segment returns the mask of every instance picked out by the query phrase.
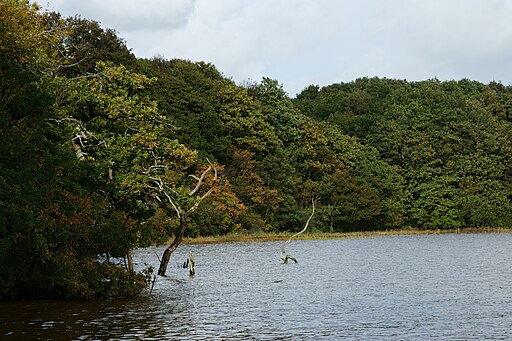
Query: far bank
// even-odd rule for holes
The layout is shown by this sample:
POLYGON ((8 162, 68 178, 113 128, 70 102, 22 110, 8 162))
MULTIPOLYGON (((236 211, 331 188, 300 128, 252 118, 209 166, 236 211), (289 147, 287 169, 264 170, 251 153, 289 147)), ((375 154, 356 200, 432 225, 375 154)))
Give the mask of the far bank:
MULTIPOLYGON (((512 228, 466 228, 464 229, 431 230, 409 229, 370 231, 338 232, 331 233, 327 232, 307 232, 298 236, 293 240, 328 240, 345 239, 377 236, 396 235, 440 234, 461 233, 508 233, 512 232, 512 228)), ((188 244, 215 244, 237 242, 262 242, 287 240, 295 233, 291 232, 262 232, 240 231, 236 231, 225 235, 209 236, 201 236, 183 239, 183 243, 188 244)))

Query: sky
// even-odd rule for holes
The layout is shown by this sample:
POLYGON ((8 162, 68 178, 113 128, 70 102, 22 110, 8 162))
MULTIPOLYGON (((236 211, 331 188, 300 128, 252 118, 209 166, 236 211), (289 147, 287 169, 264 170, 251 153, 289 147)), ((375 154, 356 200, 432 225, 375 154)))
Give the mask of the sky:
POLYGON ((455 80, 466 78, 486 83, 496 81, 508 85, 512 85, 512 1, 507 0, 234 0, 48 0, 40 4, 67 17, 77 15, 100 22, 103 27, 114 29, 136 56, 142 58, 163 57, 167 59, 177 58, 213 63, 222 74, 238 83, 260 81, 263 76, 276 79, 292 97, 309 85, 324 86, 341 82, 349 82, 361 77, 382 77, 415 81, 430 79, 455 80))

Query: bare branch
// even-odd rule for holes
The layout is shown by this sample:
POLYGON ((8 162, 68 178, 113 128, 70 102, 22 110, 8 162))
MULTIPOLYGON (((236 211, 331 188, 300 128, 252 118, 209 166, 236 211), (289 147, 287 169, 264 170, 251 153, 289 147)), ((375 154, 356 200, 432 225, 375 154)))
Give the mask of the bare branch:
MULTIPOLYGON (((195 187, 189 194, 191 196, 195 194, 199 189, 203 181, 205 176, 211 171, 212 167, 213 166, 209 166, 201 175, 199 179, 197 179, 198 181, 195 187)), ((196 176, 195 178, 197 178, 196 176)))
POLYGON ((288 259, 291 259, 297 263, 296 259, 288 255, 285 256, 286 250, 285 251, 286 245, 290 243, 292 239, 305 232, 315 212, 315 203, 317 199, 312 199, 312 212, 307 221, 303 229, 299 232, 290 237, 286 242, 284 242, 281 248, 280 255, 281 260, 285 263, 287 263, 288 259))
MULTIPOLYGON (((165 190, 166 187, 172 190, 169 186, 166 186, 161 178, 157 177, 148 177, 158 186, 157 188, 150 186, 149 187, 159 191, 160 193, 164 194, 168 201, 172 206, 176 212, 179 218, 181 218, 183 214, 183 212, 181 208, 176 204, 172 198, 165 190)), ((159 201, 160 201, 160 197, 156 196, 159 201)))
POLYGON ((142 170, 142 174, 148 175, 149 174, 154 170, 162 169, 166 169, 170 168, 168 166, 160 165, 153 165, 143 171, 142 170))
MULTIPOLYGON (((204 199, 207 197, 214 191, 215 187, 215 181, 217 180, 218 176, 217 170, 213 165, 212 167, 210 162, 210 165, 201 175, 196 186, 188 195, 192 195, 196 193, 199 189, 207 173, 211 171, 213 168, 214 176, 213 181, 210 188, 207 192, 197 199, 194 205, 186 212, 185 216, 187 216, 196 210, 204 199)), ((208 162, 210 161, 207 158, 208 162)))
POLYGON ((214 177, 213 181, 216 181, 218 177, 217 169, 215 167, 214 170, 214 177))
POLYGON ((179 219, 180 218, 181 220, 182 216, 182 210, 175 204, 173 200, 170 196, 166 191, 162 191, 162 192, 167 198, 169 202, 172 206, 176 212, 179 219))
POLYGON ((192 213, 198 208, 202 201, 212 193, 214 189, 213 185, 204 195, 197 199, 196 203, 188 210, 185 214, 186 217, 192 213))
MULTIPOLYGON (((87 59, 89 57, 85 57, 80 60, 76 62, 68 64, 57 65, 56 67, 46 69, 43 72, 44 75, 48 75, 52 76, 61 69, 71 68, 72 67, 80 65, 83 61, 87 59)), ((63 55, 63 52, 61 51, 57 48, 58 49, 61 56, 63 55)), ((72 79, 76 79, 78 78, 74 78, 72 79)))
POLYGON ((104 141, 99 140, 94 134, 88 131, 84 123, 80 120, 70 117, 66 117, 59 119, 49 119, 49 121, 53 121, 59 124, 66 121, 71 122, 75 124, 75 128, 78 132, 70 141, 75 144, 78 139, 78 144, 82 147, 86 147, 86 145, 92 145, 87 143, 89 139, 94 139, 99 141, 98 146, 104 143, 104 141))
POLYGON ((65 31, 65 28, 61 27, 55 27, 35 33, 28 36, 19 40, 24 41, 26 41, 37 38, 41 36, 52 34, 59 31, 65 31))

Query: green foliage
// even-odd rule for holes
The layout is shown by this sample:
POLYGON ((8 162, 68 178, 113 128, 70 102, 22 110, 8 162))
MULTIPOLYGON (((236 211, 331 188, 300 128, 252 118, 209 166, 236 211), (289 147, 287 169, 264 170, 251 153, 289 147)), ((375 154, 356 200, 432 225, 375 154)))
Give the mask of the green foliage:
POLYGON ((0 298, 27 297, 63 297, 88 298, 105 295, 115 295, 128 296, 141 290, 145 285, 144 278, 100 261, 98 256, 102 254, 114 257, 124 257, 127 251, 136 245, 137 224, 124 213, 116 210, 106 201, 102 193, 89 189, 90 180, 89 169, 81 164, 70 151, 49 140, 46 130, 26 125, 21 133, 18 125, 1 138, 0 177, 2 181, 0 189, 0 245, 0 298), (100 270, 104 279, 114 273, 118 281, 125 281, 130 287, 117 286, 117 294, 91 284, 100 281, 93 269, 100 270))
POLYGON ((207 155, 214 155, 217 160, 222 163, 229 159, 229 147, 232 143, 231 137, 227 134, 226 129, 220 115, 219 102, 220 91, 232 83, 223 78, 212 64, 196 63, 180 60, 164 60, 160 58, 150 60, 144 60, 140 61, 141 72, 156 79, 155 86, 150 89, 152 98, 157 101, 160 113, 171 121, 173 125, 173 133, 178 140, 192 149, 200 150, 207 155))
MULTIPOLYGON (((309 115, 336 124, 341 130, 378 150, 380 157, 403 178, 405 205, 404 223, 423 228, 491 227, 510 227, 511 201, 509 167, 511 159, 510 146, 510 88, 494 83, 487 85, 467 80, 442 82, 436 80, 413 83, 383 79, 361 79, 349 84, 337 84, 320 89, 310 87, 296 97, 296 105, 309 115)), ((372 166, 365 169, 377 169, 372 166)))
POLYGON ((261 111, 269 125, 274 129, 280 141, 285 145, 296 142, 300 139, 301 135, 300 125, 301 123, 301 116, 291 101, 287 96, 282 87, 277 81, 264 77, 260 83, 248 88, 248 91, 261 107, 261 111))
POLYGON ((60 39, 61 33, 60 29, 47 28, 48 15, 39 13, 39 7, 26 1, 15 0, 0 1, 0 110, 2 114, 15 119, 45 113, 45 107, 51 102, 43 88, 45 83, 40 76, 50 73, 58 65, 51 47, 60 39))
POLYGON ((52 19, 62 21, 64 33, 57 48, 61 65, 58 70, 58 75, 64 75, 69 78, 90 74, 95 72, 97 62, 110 62, 116 65, 122 65, 130 69, 136 67, 136 58, 127 47, 124 41, 117 34, 114 30, 102 28, 98 22, 91 20, 83 19, 77 16, 62 20, 58 13, 50 13, 52 19))
MULTIPOLYGON (((128 251, 137 246, 141 225, 111 201, 101 180, 97 178, 100 165, 82 162, 75 156, 69 139, 50 123, 56 120, 55 103, 64 100, 60 97, 67 82, 53 78, 53 72, 59 68, 61 62, 54 48, 65 32, 62 22, 41 12, 27 1, 2 1, 0 5, 0 49, 1 55, 0 114, 1 121, 0 130, 0 299, 35 297, 88 298, 104 296, 133 296, 147 285, 147 276, 126 271, 123 267, 115 266, 106 260, 112 257, 124 257, 128 251)), ((89 93, 82 94, 92 101, 89 93)))
POLYGON ((189 149, 172 138, 172 133, 169 129, 170 125, 164 116, 160 115, 154 102, 144 94, 144 89, 152 84, 153 80, 143 75, 130 72, 123 66, 110 66, 100 62, 94 76, 64 80, 63 97, 58 124, 68 132, 68 138, 83 155, 82 162, 96 167, 103 182, 103 187, 109 188, 111 198, 125 209, 143 215, 154 209, 150 202, 166 202, 167 198, 161 197, 160 186, 169 187, 174 195, 177 204, 187 206, 190 198, 186 193, 192 181, 187 172, 197 160, 197 153, 189 149))

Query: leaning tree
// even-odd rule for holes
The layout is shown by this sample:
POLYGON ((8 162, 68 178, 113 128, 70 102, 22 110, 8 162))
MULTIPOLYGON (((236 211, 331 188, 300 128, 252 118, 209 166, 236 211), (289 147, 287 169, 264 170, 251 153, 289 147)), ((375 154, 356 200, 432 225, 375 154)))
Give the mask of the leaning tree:
MULTIPOLYGON (((149 212, 159 208, 164 210, 169 218, 177 214, 179 226, 170 245, 166 248, 158 271, 158 275, 164 275, 171 255, 181 242, 187 227, 187 220, 207 198, 212 197, 224 210, 234 213, 243 208, 231 191, 228 181, 220 181, 222 168, 209 161, 201 162, 196 151, 190 149, 172 137, 175 128, 169 119, 158 112, 156 104, 143 91, 155 81, 143 75, 130 72, 125 67, 109 65, 99 62, 95 73, 71 79, 61 79, 59 100, 57 105, 60 109, 60 117, 52 121, 67 132, 70 143, 77 157, 84 162, 94 166, 105 190, 112 202, 134 212, 149 212), (222 203, 223 192, 227 201, 222 203)), ((140 240, 137 246, 145 245, 152 240, 140 240)))

